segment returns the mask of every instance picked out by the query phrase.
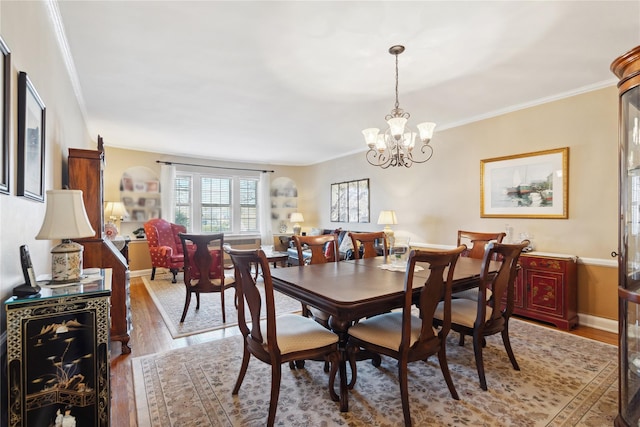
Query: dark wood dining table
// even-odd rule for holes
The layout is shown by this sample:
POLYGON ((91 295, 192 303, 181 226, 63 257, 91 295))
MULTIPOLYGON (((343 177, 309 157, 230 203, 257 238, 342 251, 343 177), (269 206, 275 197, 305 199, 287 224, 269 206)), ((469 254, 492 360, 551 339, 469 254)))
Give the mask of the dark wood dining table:
MULTIPOLYGON (((377 257, 364 259, 270 270, 274 289, 288 296, 319 309, 329 314, 329 326, 339 337, 339 345, 341 356, 339 369, 340 377, 340 410, 344 412, 348 411, 348 388, 346 378, 346 344, 348 337, 348 329, 354 321, 366 317, 377 315, 402 306, 403 302, 404 282, 405 272, 384 270, 379 266, 390 262, 392 258, 377 257)), ((455 268, 453 282, 454 292, 475 287, 478 283, 482 260, 472 258, 460 257, 455 268)), ((414 277, 428 278, 429 273, 428 266, 421 266, 425 269, 414 272, 414 277)), ((414 291, 416 297, 424 284, 424 280, 414 280, 414 291)), ((494 262, 496 271, 499 266, 499 262, 494 262)))

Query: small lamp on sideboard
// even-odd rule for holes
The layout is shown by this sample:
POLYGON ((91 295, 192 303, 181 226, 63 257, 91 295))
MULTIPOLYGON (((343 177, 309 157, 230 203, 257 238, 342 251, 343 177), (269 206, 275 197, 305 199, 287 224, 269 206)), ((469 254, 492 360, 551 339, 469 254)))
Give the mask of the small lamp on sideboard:
POLYGON ((304 221, 304 219, 302 213, 296 212, 295 212, 291 214, 290 218, 290 222, 294 223, 293 230, 294 235, 300 235, 301 231, 301 227, 299 223, 304 221))
POLYGON ((121 202, 105 202, 105 207, 104 214, 108 221, 115 223, 118 233, 120 232, 121 222, 128 213, 123 203, 121 202))
POLYGON ((85 208, 81 190, 47 190, 46 207, 45 217, 41 228, 35 239, 40 240, 62 240, 62 242, 51 250, 52 258, 52 283, 67 283, 79 281, 82 275, 83 246, 70 240, 71 239, 94 236, 95 232, 90 223, 85 208))
POLYGON ((381 225, 385 225, 383 232, 386 234, 388 243, 392 247, 395 239, 394 236, 394 231, 389 226, 397 224, 397 219, 395 211, 391 210, 382 210, 379 215, 378 219, 377 224, 381 225))

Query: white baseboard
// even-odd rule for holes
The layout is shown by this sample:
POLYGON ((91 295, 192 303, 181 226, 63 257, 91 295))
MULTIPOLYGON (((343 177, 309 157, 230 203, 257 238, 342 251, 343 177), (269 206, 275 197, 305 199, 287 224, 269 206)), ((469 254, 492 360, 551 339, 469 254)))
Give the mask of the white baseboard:
POLYGON ((578 324, 613 333, 618 334, 618 321, 599 317, 586 314, 578 313, 578 324))
POLYGON ((130 277, 138 277, 147 276, 151 275, 152 270, 150 269, 144 269, 146 270, 142 270, 130 271, 129 273, 130 277))

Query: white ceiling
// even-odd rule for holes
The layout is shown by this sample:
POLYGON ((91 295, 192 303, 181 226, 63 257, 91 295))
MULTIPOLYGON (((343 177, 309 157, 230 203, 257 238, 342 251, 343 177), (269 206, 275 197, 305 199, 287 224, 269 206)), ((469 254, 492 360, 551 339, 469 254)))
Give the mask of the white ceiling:
POLYGON ((387 48, 397 43, 407 47, 399 59, 399 105, 412 114, 409 124, 430 120, 438 123, 432 144, 437 151, 438 130, 616 83, 608 67, 617 56, 640 44, 640 1, 415 1, 317 2, 227 1, 54 1, 60 15, 91 135, 103 135, 106 145, 177 155, 260 163, 306 165, 365 150, 361 128, 384 126, 384 117, 394 107, 395 63, 387 48))

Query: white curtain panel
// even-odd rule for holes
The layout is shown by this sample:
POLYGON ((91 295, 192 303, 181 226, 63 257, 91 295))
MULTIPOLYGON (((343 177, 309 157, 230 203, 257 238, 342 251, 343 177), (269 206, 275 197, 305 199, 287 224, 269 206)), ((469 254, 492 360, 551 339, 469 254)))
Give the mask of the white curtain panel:
POLYGON ((273 237, 271 215, 270 180, 270 172, 262 172, 260 176, 259 187, 259 198, 258 202, 260 211, 259 216, 261 235, 261 240, 262 244, 271 245, 273 244, 273 237))
POLYGON ((161 217, 166 220, 173 223, 175 220, 175 205, 174 201, 175 189, 175 181, 176 169, 174 165, 164 164, 161 167, 161 217))

